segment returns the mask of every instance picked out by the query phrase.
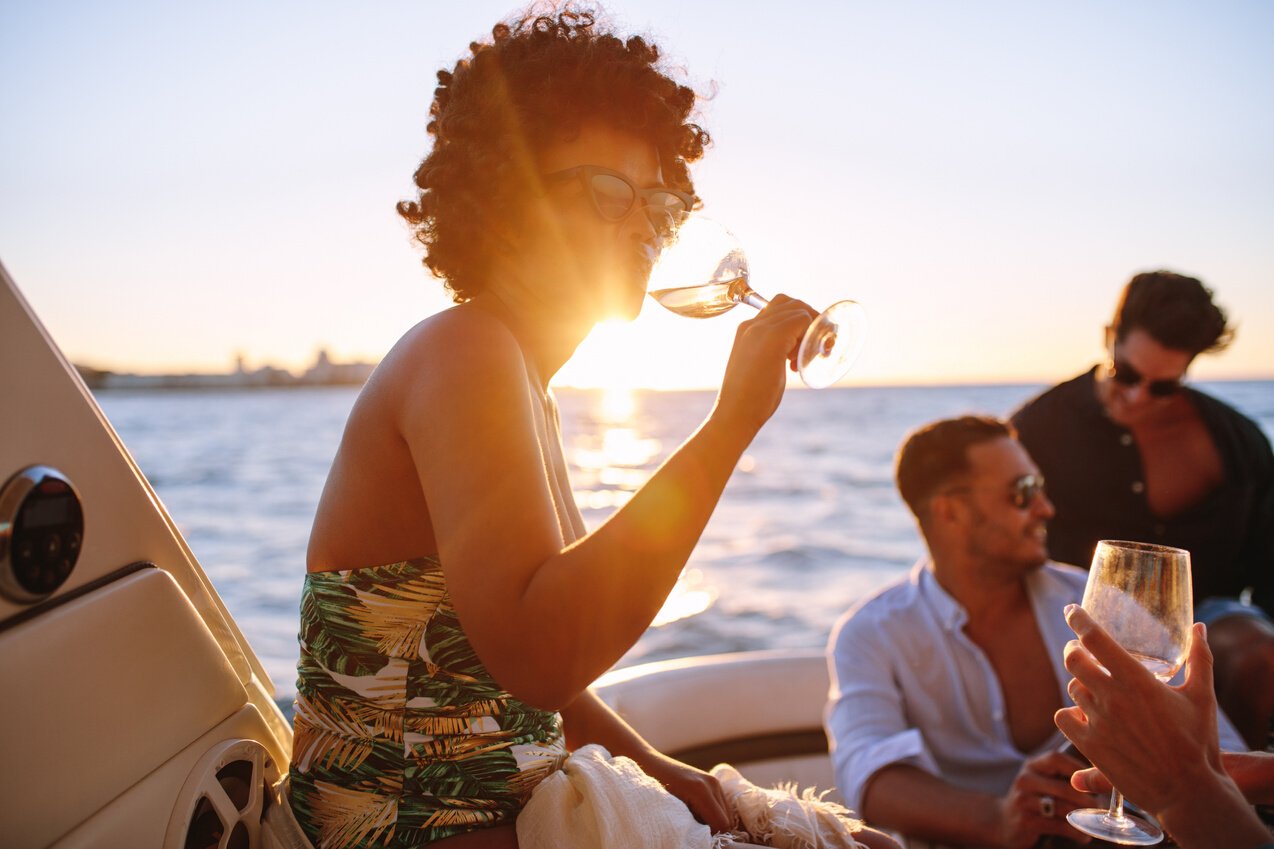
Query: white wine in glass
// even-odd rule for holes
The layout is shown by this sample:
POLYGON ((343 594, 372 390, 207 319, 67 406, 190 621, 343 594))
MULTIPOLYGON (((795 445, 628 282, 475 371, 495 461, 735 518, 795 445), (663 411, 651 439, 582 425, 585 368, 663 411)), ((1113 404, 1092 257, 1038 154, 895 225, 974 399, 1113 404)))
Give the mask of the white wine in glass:
MULTIPOLYGON (((1160 681, 1167 681, 1177 673, 1185 661, 1193 613, 1189 551, 1145 543, 1105 540, 1097 543, 1081 606, 1125 649, 1160 681)), ((1163 840, 1163 832, 1147 820, 1124 813, 1122 793, 1114 789, 1108 809, 1092 808, 1072 810, 1066 817, 1074 827, 1094 837, 1125 845, 1153 845, 1163 840)))
MULTIPOLYGON (((667 240, 651 273, 650 296, 662 306, 679 315, 694 318, 707 318, 719 315, 742 303, 759 310, 769 303, 749 285, 747 259, 740 245, 730 231, 711 219, 691 214, 667 240)), ((802 340, 797 357, 798 370, 807 385, 815 389, 829 386, 845 374, 859 355, 866 340, 866 313, 861 305, 851 300, 842 300, 828 307, 811 323, 802 340)))

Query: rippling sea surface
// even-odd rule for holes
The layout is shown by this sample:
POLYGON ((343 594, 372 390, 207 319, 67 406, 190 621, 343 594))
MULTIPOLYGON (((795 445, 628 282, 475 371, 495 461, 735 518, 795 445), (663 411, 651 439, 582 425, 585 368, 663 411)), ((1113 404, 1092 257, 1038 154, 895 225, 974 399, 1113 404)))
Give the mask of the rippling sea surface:
MULTIPOLYGON (((677 587, 659 618, 619 665, 679 656, 766 648, 823 647, 832 622, 854 600, 906 572, 924 549, 892 481, 892 456, 907 430, 938 418, 972 411, 1004 415, 1043 388, 1042 384, 947 387, 793 389, 743 457, 677 587)), ((210 392, 99 393, 98 401, 151 483, 267 669, 283 702, 294 694, 299 598, 308 533, 323 483, 357 390, 338 388, 210 392)), ((624 393, 562 390, 557 393, 573 487, 590 529, 606 519, 703 420, 715 397, 712 392, 624 393)), ((1201 388, 1233 404, 1274 434, 1274 382, 1202 383, 1201 388)))

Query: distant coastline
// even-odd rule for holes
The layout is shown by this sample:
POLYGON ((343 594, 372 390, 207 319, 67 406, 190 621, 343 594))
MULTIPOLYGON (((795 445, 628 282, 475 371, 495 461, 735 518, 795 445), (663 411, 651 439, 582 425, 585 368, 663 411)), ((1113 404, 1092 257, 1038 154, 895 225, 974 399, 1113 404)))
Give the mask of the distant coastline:
POLYGON ((238 357, 234 371, 218 373, 143 374, 105 370, 81 364, 73 364, 90 390, 205 390, 329 386, 359 386, 366 382, 377 364, 370 362, 334 362, 326 350, 320 350, 313 364, 299 375, 275 366, 267 365, 252 369, 246 367, 242 357, 238 357))

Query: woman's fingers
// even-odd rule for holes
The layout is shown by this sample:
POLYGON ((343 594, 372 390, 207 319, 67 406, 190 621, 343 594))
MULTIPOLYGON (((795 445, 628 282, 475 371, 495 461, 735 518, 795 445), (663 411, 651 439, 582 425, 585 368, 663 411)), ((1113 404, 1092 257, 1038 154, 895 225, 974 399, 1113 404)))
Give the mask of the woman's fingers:
POLYGON ((1067 692, 1074 703, 1087 712, 1093 705, 1093 695, 1091 689, 1085 685, 1084 681, 1103 683, 1109 679, 1109 674, 1101 667, 1078 641, 1070 641, 1064 649, 1064 666, 1074 677, 1067 683, 1067 692))
MULTIPOLYGON (((1080 706, 1059 709, 1054 716, 1054 723, 1070 741, 1082 752, 1085 747, 1088 728, 1088 718, 1080 706)), ((1072 686, 1077 682, 1071 681, 1072 686)))
POLYGON ((1091 794, 1102 794, 1112 792, 1113 786, 1110 781, 1095 766, 1075 772, 1071 778, 1072 787, 1091 794))
POLYGON ((1066 621, 1079 637, 1079 641, 1090 657, 1069 650, 1067 654, 1067 669, 1091 689, 1100 683, 1117 677, 1124 686, 1132 680, 1152 679, 1151 675, 1098 624, 1079 605, 1071 604, 1066 607, 1066 621), (1076 668, 1071 667, 1071 662, 1077 664, 1076 668))
POLYGON ((699 790, 696 794, 696 804, 691 807, 698 815, 701 820, 714 832, 722 832, 732 830, 734 820, 719 784, 716 780, 709 777, 709 781, 701 784, 699 790))
POLYGON ((1213 680, 1214 659, 1207 640, 1206 627, 1203 623, 1194 623, 1191 632, 1186 675, 1183 688, 1192 694, 1201 692, 1207 694, 1212 694, 1214 685, 1213 680))
POLYGON ((787 334, 790 344, 787 354, 790 371, 797 371, 800 343, 809 325, 817 315, 816 311, 803 302, 780 294, 775 297, 766 309, 773 310, 779 332, 787 334))

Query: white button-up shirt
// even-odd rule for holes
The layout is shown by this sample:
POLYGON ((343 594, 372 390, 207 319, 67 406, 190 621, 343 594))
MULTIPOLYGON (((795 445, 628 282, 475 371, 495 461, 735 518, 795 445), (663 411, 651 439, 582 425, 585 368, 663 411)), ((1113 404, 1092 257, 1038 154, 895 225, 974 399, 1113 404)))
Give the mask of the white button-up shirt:
MULTIPOLYGON (((861 601, 836 623, 829 644, 831 687, 825 722, 837 784, 848 805, 861 814, 864 790, 875 772, 896 762, 915 766, 961 788, 1005 796, 1025 760, 1068 743, 1059 730, 1032 752, 1020 752, 1012 741, 1003 692, 990 660, 963 630, 968 618, 965 609, 940 586, 927 559, 918 563, 906 578, 861 601)), ((1026 576, 1026 588, 1064 703, 1072 705, 1065 688, 1071 677, 1063 665, 1063 647, 1075 636, 1064 620, 1064 606, 1081 601, 1088 573, 1075 567, 1049 563, 1026 576)), ((1228 720, 1217 713, 1222 749, 1246 749, 1228 720)))

